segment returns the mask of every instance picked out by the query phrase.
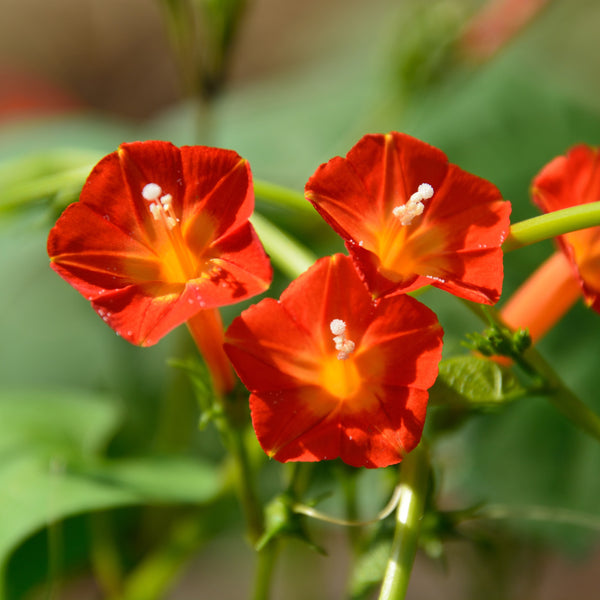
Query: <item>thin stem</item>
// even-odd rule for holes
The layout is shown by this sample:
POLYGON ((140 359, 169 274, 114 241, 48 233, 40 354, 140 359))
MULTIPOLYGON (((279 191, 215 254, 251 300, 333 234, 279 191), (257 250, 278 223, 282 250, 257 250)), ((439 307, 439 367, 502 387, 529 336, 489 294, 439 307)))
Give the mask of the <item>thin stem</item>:
POLYGON ((402 463, 400 480, 401 494, 396 514, 396 526, 391 550, 380 593, 379 600, 403 600, 406 594, 414 560, 417 550, 421 521, 423 514, 428 481, 428 462, 425 450, 420 446, 406 456, 402 463))
POLYGON ((600 202, 593 202, 555 211, 516 223, 511 226, 510 233, 503 245, 503 250, 507 252, 548 239, 574 231, 600 225, 600 202))
POLYGON ((104 510, 90 515, 90 521, 91 533, 93 542, 91 556, 94 574, 106 598, 117 598, 122 591, 123 571, 111 515, 104 510))
POLYGON ((256 230, 273 262, 283 273, 292 278, 296 278, 307 269, 316 261, 318 257, 294 239, 271 223, 271 222, 255 212, 251 219, 252 223, 256 230))
POLYGON ((595 515, 582 513, 568 509, 543 506, 514 506, 495 504, 490 504, 479 508, 467 519, 517 519, 541 521, 555 523, 560 523, 592 529, 600 531, 600 519, 595 515))
POLYGON ((276 540, 270 540, 257 554, 257 562, 255 574, 255 580, 252 600, 269 600, 275 563, 278 551, 278 544, 276 540))
POLYGON ((234 425, 228 418, 227 425, 227 437, 226 441, 227 447, 233 459, 236 471, 234 479, 240 503, 245 516, 248 541, 254 546, 263 534, 264 526, 263 509, 258 499, 254 483, 254 474, 249 458, 249 453, 243 438, 243 429, 234 425))
POLYGON ((294 209, 316 217, 316 211, 309 202, 305 198, 303 194, 294 190, 267 181, 254 179, 254 189, 256 197, 261 199, 268 203, 279 207, 284 206, 294 209))

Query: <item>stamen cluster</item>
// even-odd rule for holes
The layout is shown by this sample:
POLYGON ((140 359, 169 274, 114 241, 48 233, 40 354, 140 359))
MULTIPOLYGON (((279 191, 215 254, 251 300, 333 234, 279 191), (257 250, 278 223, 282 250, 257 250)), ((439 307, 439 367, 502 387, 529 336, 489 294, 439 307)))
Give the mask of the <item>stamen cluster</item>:
POLYGON ((346 323, 340 319, 333 319, 330 324, 330 330, 334 336, 333 340, 335 344, 335 347, 338 352, 337 356, 338 360, 344 360, 348 359, 350 354, 355 350, 355 344, 353 341, 346 338, 346 323))
POLYGON ((413 193, 406 204, 395 207, 392 212, 394 216, 400 219, 400 223, 404 226, 410 225, 415 217, 421 215, 424 210, 424 206, 423 201, 429 199, 433 196, 434 192, 433 187, 429 184, 423 183, 419 185, 417 192, 413 193))
POLYGON ((169 230, 173 229, 179 221, 174 212, 172 206, 172 202, 173 198, 171 194, 164 194, 162 189, 157 183, 147 183, 142 190, 142 195, 145 200, 149 202, 148 208, 153 217, 157 221, 162 220, 169 230))

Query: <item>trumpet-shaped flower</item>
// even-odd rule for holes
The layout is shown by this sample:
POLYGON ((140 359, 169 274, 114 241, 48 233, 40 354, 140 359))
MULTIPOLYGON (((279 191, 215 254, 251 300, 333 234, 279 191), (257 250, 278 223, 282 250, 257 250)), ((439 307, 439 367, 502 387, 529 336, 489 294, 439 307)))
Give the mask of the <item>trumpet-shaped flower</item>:
MULTIPOLYGON (((564 156, 559 156, 546 165, 534 179, 532 187, 533 200, 545 213, 582 204, 600 201, 600 149, 584 145, 576 145, 564 156)), ((571 264, 571 272, 575 277, 583 293, 586 303, 600 313, 600 227, 596 226, 562 235, 557 238, 557 243, 571 264)))
MULTIPOLYGON (((84 185, 79 201, 67 207, 50 233, 47 246, 52 268, 84 296, 107 324, 125 339, 137 345, 150 346, 175 327, 187 321, 199 325, 197 317, 204 311, 243 300, 265 290, 272 279, 270 263, 249 221, 254 203, 251 175, 248 163, 233 151, 199 146, 177 148, 166 141, 125 143, 97 164, 84 185)), ((213 314, 206 322, 216 331, 213 314)))
POLYGON ((251 392, 250 403, 253 426, 264 451, 279 461, 315 461, 338 458, 353 466, 382 467, 399 462, 420 440, 427 407, 428 389, 436 379, 441 352, 443 332, 434 313, 408 295, 395 295, 374 300, 363 284, 349 257, 339 254, 321 259, 287 288, 278 300, 266 299, 242 312, 225 333, 225 350, 241 379, 251 392))
POLYGON ((371 293, 376 297, 397 292, 407 292, 431 284, 463 298, 492 305, 500 298, 503 278, 503 257, 501 246, 509 230, 510 203, 502 200, 500 193, 494 185, 449 163, 443 152, 408 135, 394 132, 385 135, 376 134, 363 137, 344 158, 336 157, 318 168, 306 185, 306 196, 321 215, 345 241, 347 248, 371 293))

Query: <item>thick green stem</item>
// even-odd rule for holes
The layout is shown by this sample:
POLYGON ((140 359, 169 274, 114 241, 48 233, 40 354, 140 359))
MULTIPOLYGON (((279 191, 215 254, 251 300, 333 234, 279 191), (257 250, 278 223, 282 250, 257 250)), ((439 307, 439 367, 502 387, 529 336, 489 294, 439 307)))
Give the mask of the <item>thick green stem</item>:
POLYGON ((417 550, 421 521, 423 514, 428 482, 428 461, 426 453, 423 447, 419 446, 406 456, 401 466, 401 474, 400 481, 401 495, 396 514, 396 526, 390 554, 380 593, 379 600, 403 600, 406 594, 414 560, 417 550))
POLYGON ((510 233, 503 245, 503 250, 507 252, 548 239, 574 231, 600 225, 600 202, 593 202, 555 211, 516 223, 511 226, 510 233))

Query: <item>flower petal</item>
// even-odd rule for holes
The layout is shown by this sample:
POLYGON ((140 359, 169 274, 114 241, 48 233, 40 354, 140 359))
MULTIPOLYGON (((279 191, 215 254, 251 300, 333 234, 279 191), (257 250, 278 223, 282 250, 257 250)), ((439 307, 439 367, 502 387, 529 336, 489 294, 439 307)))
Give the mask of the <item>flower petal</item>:
MULTIPOLYGON (((559 156, 548 163, 533 180, 532 189, 533 200, 545 213, 587 203, 600 201, 600 149, 581 144, 570 149, 566 156, 559 156)), ((587 304, 600 313, 600 227, 593 227, 560 236, 556 240, 559 246, 571 262, 574 274, 581 286, 587 304)))
POLYGON ((391 293, 406 292, 431 284, 474 301, 494 304, 500 296, 503 278, 501 246, 509 230, 510 203, 502 201, 500 193, 492 184, 448 163, 446 156, 440 151, 407 135, 393 132, 387 135, 371 135, 363 137, 344 159, 338 157, 319 167, 306 186, 306 196, 326 220, 344 239, 347 247, 368 288, 376 298, 391 293), (477 279, 485 272, 485 279, 477 279))
POLYGON ((268 454, 283 462, 290 460, 311 461, 338 458, 357 466, 377 467, 396 463, 419 442, 426 409, 427 389, 435 380, 441 353, 443 332, 433 312, 414 299, 399 294, 373 301, 348 256, 336 255, 318 261, 283 292, 279 301, 267 299, 244 311, 227 329, 225 349, 239 376, 251 392, 250 402, 253 424, 260 443, 268 454), (350 349, 339 353, 339 336, 351 343, 350 349))
POLYGON ((49 235, 48 249, 53 269, 88 299, 98 313, 119 335, 136 344, 149 345, 200 311, 237 302, 264 291, 270 283, 272 272, 268 258, 248 219, 253 207, 251 176, 248 164, 233 151, 203 147, 178 148, 167 142, 150 141, 125 144, 98 163, 86 181, 79 201, 66 209, 49 235))

